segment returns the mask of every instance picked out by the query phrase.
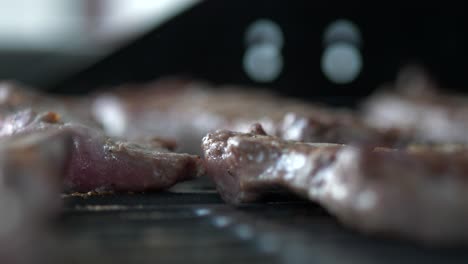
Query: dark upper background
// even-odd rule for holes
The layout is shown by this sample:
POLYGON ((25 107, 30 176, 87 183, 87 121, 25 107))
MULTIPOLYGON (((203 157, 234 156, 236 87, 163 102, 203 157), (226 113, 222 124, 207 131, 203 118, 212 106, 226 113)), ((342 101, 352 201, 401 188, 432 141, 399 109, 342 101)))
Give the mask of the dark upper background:
MULTIPOLYGON (((367 95, 383 83, 392 81, 401 67, 411 63, 417 63, 425 67, 440 84, 450 89, 468 92, 465 64, 468 60, 468 18, 460 7, 440 5, 436 6, 409 4, 403 1, 370 5, 366 2, 352 1, 283 1, 279 0, 231 1, 210 0, 199 3, 146 32, 107 54, 85 59, 71 52, 65 61, 75 60, 73 69, 54 77, 53 71, 63 68, 61 64, 57 64, 49 70, 46 66, 39 67, 39 72, 49 72, 47 80, 21 77, 21 69, 11 76, 21 81, 60 93, 81 93, 100 87, 106 87, 127 82, 144 82, 169 75, 184 75, 223 84, 232 83, 268 87, 288 95, 340 104, 354 102, 367 95), (242 61, 246 48, 244 36, 247 28, 254 21, 261 18, 270 19, 279 25, 284 35, 284 45, 281 51, 283 58, 283 68, 278 78, 271 82, 261 83, 253 81, 243 70, 242 61), (362 69, 356 80, 346 84, 336 84, 328 80, 321 69, 321 58, 325 48, 323 38, 325 27, 339 19, 346 19, 353 22, 359 30, 362 39, 359 48, 362 58, 362 69)), ((30 65, 34 65, 35 61, 22 54, 8 53, 11 61, 21 58, 30 65)), ((5 60, 1 60, 0 77, 7 78, 2 71, 5 67, 5 60)), ((24 72, 31 72, 30 67, 26 67, 24 72)))

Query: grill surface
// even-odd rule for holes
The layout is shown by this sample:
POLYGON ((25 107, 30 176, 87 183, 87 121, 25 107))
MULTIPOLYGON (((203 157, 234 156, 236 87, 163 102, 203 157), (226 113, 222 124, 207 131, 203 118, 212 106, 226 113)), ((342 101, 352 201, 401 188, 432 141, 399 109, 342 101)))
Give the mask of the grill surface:
POLYGON ((273 201, 262 204, 254 204, 235 208, 223 203, 216 193, 196 185, 188 185, 172 192, 143 194, 96 195, 87 197, 81 196, 71 196, 64 198, 67 207, 60 221, 60 250, 68 263, 184 263, 188 262, 221 263, 389 263, 468 263, 468 252, 463 248, 429 248, 406 241, 371 237, 359 234, 342 227, 322 209, 305 201, 283 197, 281 202, 273 201))

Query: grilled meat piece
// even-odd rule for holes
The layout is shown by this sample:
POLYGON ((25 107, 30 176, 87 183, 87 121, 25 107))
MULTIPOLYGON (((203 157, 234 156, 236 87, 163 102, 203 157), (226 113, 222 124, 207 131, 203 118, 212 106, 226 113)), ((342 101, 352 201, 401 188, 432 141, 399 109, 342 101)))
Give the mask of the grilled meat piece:
POLYGON ((468 97, 461 95, 445 93, 437 89, 436 84, 425 74, 419 70, 409 68, 401 73, 393 88, 387 87, 378 92, 365 101, 363 105, 363 111, 365 119, 369 125, 383 129, 397 129, 413 138, 415 142, 425 143, 468 143, 468 134, 465 133, 468 129, 468 97))
POLYGON ((93 127, 100 128, 101 126, 94 118, 90 110, 91 108, 92 102, 91 98, 75 96, 73 97, 61 96, 43 93, 32 88, 24 86, 20 84, 12 82, 0 82, 0 121, 10 115, 23 110, 32 109, 37 112, 42 112, 51 111, 60 114, 62 120, 69 122, 71 121, 81 123, 93 127))
POLYGON ((68 135, 55 131, 35 132, 19 136, 12 136, 5 138, 0 138, 0 210, 2 214, 0 222, 0 263, 44 263, 39 261, 43 257, 42 252, 43 246, 48 237, 44 234, 47 220, 56 215, 61 207, 60 193, 62 188, 62 179, 66 169, 66 161, 72 141, 68 135))
POLYGON ((158 135, 176 140, 182 151, 193 153, 199 152, 199 142, 203 136, 218 129, 227 129, 235 131, 246 132, 253 123, 261 123, 267 133, 290 140, 315 142, 352 143, 392 146, 405 143, 407 140, 395 132, 370 127, 348 110, 342 110, 332 109, 322 105, 316 105, 297 100, 281 97, 264 90, 245 87, 226 86, 222 87, 215 87, 202 83, 177 79, 175 80, 162 80, 142 87, 126 86, 96 96, 93 106, 95 117, 103 124, 107 134, 132 138, 143 137, 149 135, 158 135))
POLYGON ((21 135, 40 131, 46 133, 57 132, 70 135, 73 141, 70 157, 67 161, 67 172, 64 176, 64 189, 68 192, 105 191, 141 191, 166 189, 178 182, 191 179, 201 175, 204 171, 200 158, 192 155, 172 153, 166 147, 168 142, 156 140, 132 142, 106 136, 99 130, 75 123, 61 123, 58 115, 52 112, 37 114, 29 110, 25 110, 8 117, 0 124, 0 137, 7 137, 13 135, 21 135))
POLYGON ((32 109, 37 112, 52 111, 58 113, 64 122, 77 122, 93 128, 103 129, 107 135, 125 138, 131 140, 138 140, 156 135, 176 141, 180 152, 199 153, 199 141, 206 133, 221 129, 246 132, 253 123, 260 122, 268 133, 289 140, 312 142, 354 143, 384 146, 397 146, 405 144, 410 140, 394 130, 374 128, 368 125, 351 111, 342 109, 332 109, 325 106, 278 96, 268 91, 245 87, 236 87, 232 86, 216 87, 204 83, 180 79, 166 79, 146 85, 133 86, 129 85, 106 92, 101 92, 93 95, 78 97, 51 96, 11 83, 0 84, 0 121, 9 115, 25 109, 32 109))
POLYGON ((59 196, 62 186, 62 179, 67 169, 66 162, 69 158, 70 150, 72 146, 72 138, 67 134, 57 131, 48 130, 27 133, 20 135, 14 135, 7 137, 0 137, 0 195, 15 195, 21 202, 20 204, 27 205, 33 210, 35 215, 41 215, 58 208, 59 196))
POLYGON ((468 233, 464 231, 465 223, 468 219, 468 165, 468 150, 450 147, 439 149, 416 147, 400 150, 381 148, 376 149, 333 144, 310 144, 284 140, 266 135, 257 127, 250 133, 240 133, 221 130, 207 135, 203 140, 202 147, 204 151, 208 176, 213 178, 223 199, 232 204, 238 204, 258 200, 265 192, 278 187, 282 187, 321 205, 342 222, 363 232, 396 235, 431 243, 458 242, 468 242, 468 233))
POLYGON ((286 140, 291 140, 305 142, 326 142, 338 144, 350 144, 374 146, 396 147, 405 146, 413 141, 412 138, 396 129, 390 129, 376 128, 368 125, 355 115, 348 112, 335 111, 324 109, 313 114, 305 114, 287 113, 282 120, 277 126, 274 135, 286 140))

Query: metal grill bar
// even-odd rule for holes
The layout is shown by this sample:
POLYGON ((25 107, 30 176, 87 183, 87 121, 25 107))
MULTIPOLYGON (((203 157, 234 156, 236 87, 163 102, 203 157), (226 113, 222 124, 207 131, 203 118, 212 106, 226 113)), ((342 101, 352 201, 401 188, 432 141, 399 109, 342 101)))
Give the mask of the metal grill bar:
POLYGON ((181 192, 170 192, 150 194, 95 195, 87 197, 74 196, 63 198, 66 204, 65 211, 60 221, 60 238, 63 254, 67 261, 94 263, 187 263, 243 263, 247 262, 264 263, 417 263, 447 263, 451 261, 465 264, 468 260, 468 253, 464 249, 448 248, 444 249, 428 248, 406 241, 372 237, 359 234, 343 227, 319 207, 297 199, 284 202, 274 202, 244 206, 237 208, 224 204, 215 192, 205 191, 185 190, 181 192))

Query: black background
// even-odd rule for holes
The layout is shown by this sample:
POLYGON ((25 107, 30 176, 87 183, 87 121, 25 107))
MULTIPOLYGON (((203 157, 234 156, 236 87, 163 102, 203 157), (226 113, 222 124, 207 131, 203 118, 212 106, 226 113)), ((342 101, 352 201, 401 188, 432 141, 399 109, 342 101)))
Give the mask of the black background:
POLYGON ((326 100, 336 104, 353 102, 367 95, 383 83, 394 80, 399 69, 409 63, 417 63, 424 66, 440 84, 451 89, 465 91, 468 59, 467 17, 461 7, 438 4, 433 6, 397 1, 370 4, 366 2, 352 1, 292 1, 270 0, 244 1, 224 1, 213 0, 203 2, 87 69, 65 80, 58 81, 52 88, 57 92, 78 93, 128 82, 145 82, 169 75, 184 75, 217 83, 231 83, 269 87, 287 95, 314 100, 326 100), (336 85, 327 80, 320 69, 320 60, 324 48, 322 39, 324 30, 331 22, 342 18, 351 20, 359 27, 362 37, 363 71, 352 84, 336 85), (242 58, 245 51, 244 34, 248 25, 259 18, 271 19, 279 24, 285 34, 285 44, 283 48, 284 68, 280 77, 271 84, 259 84, 251 81, 242 69, 242 58))

